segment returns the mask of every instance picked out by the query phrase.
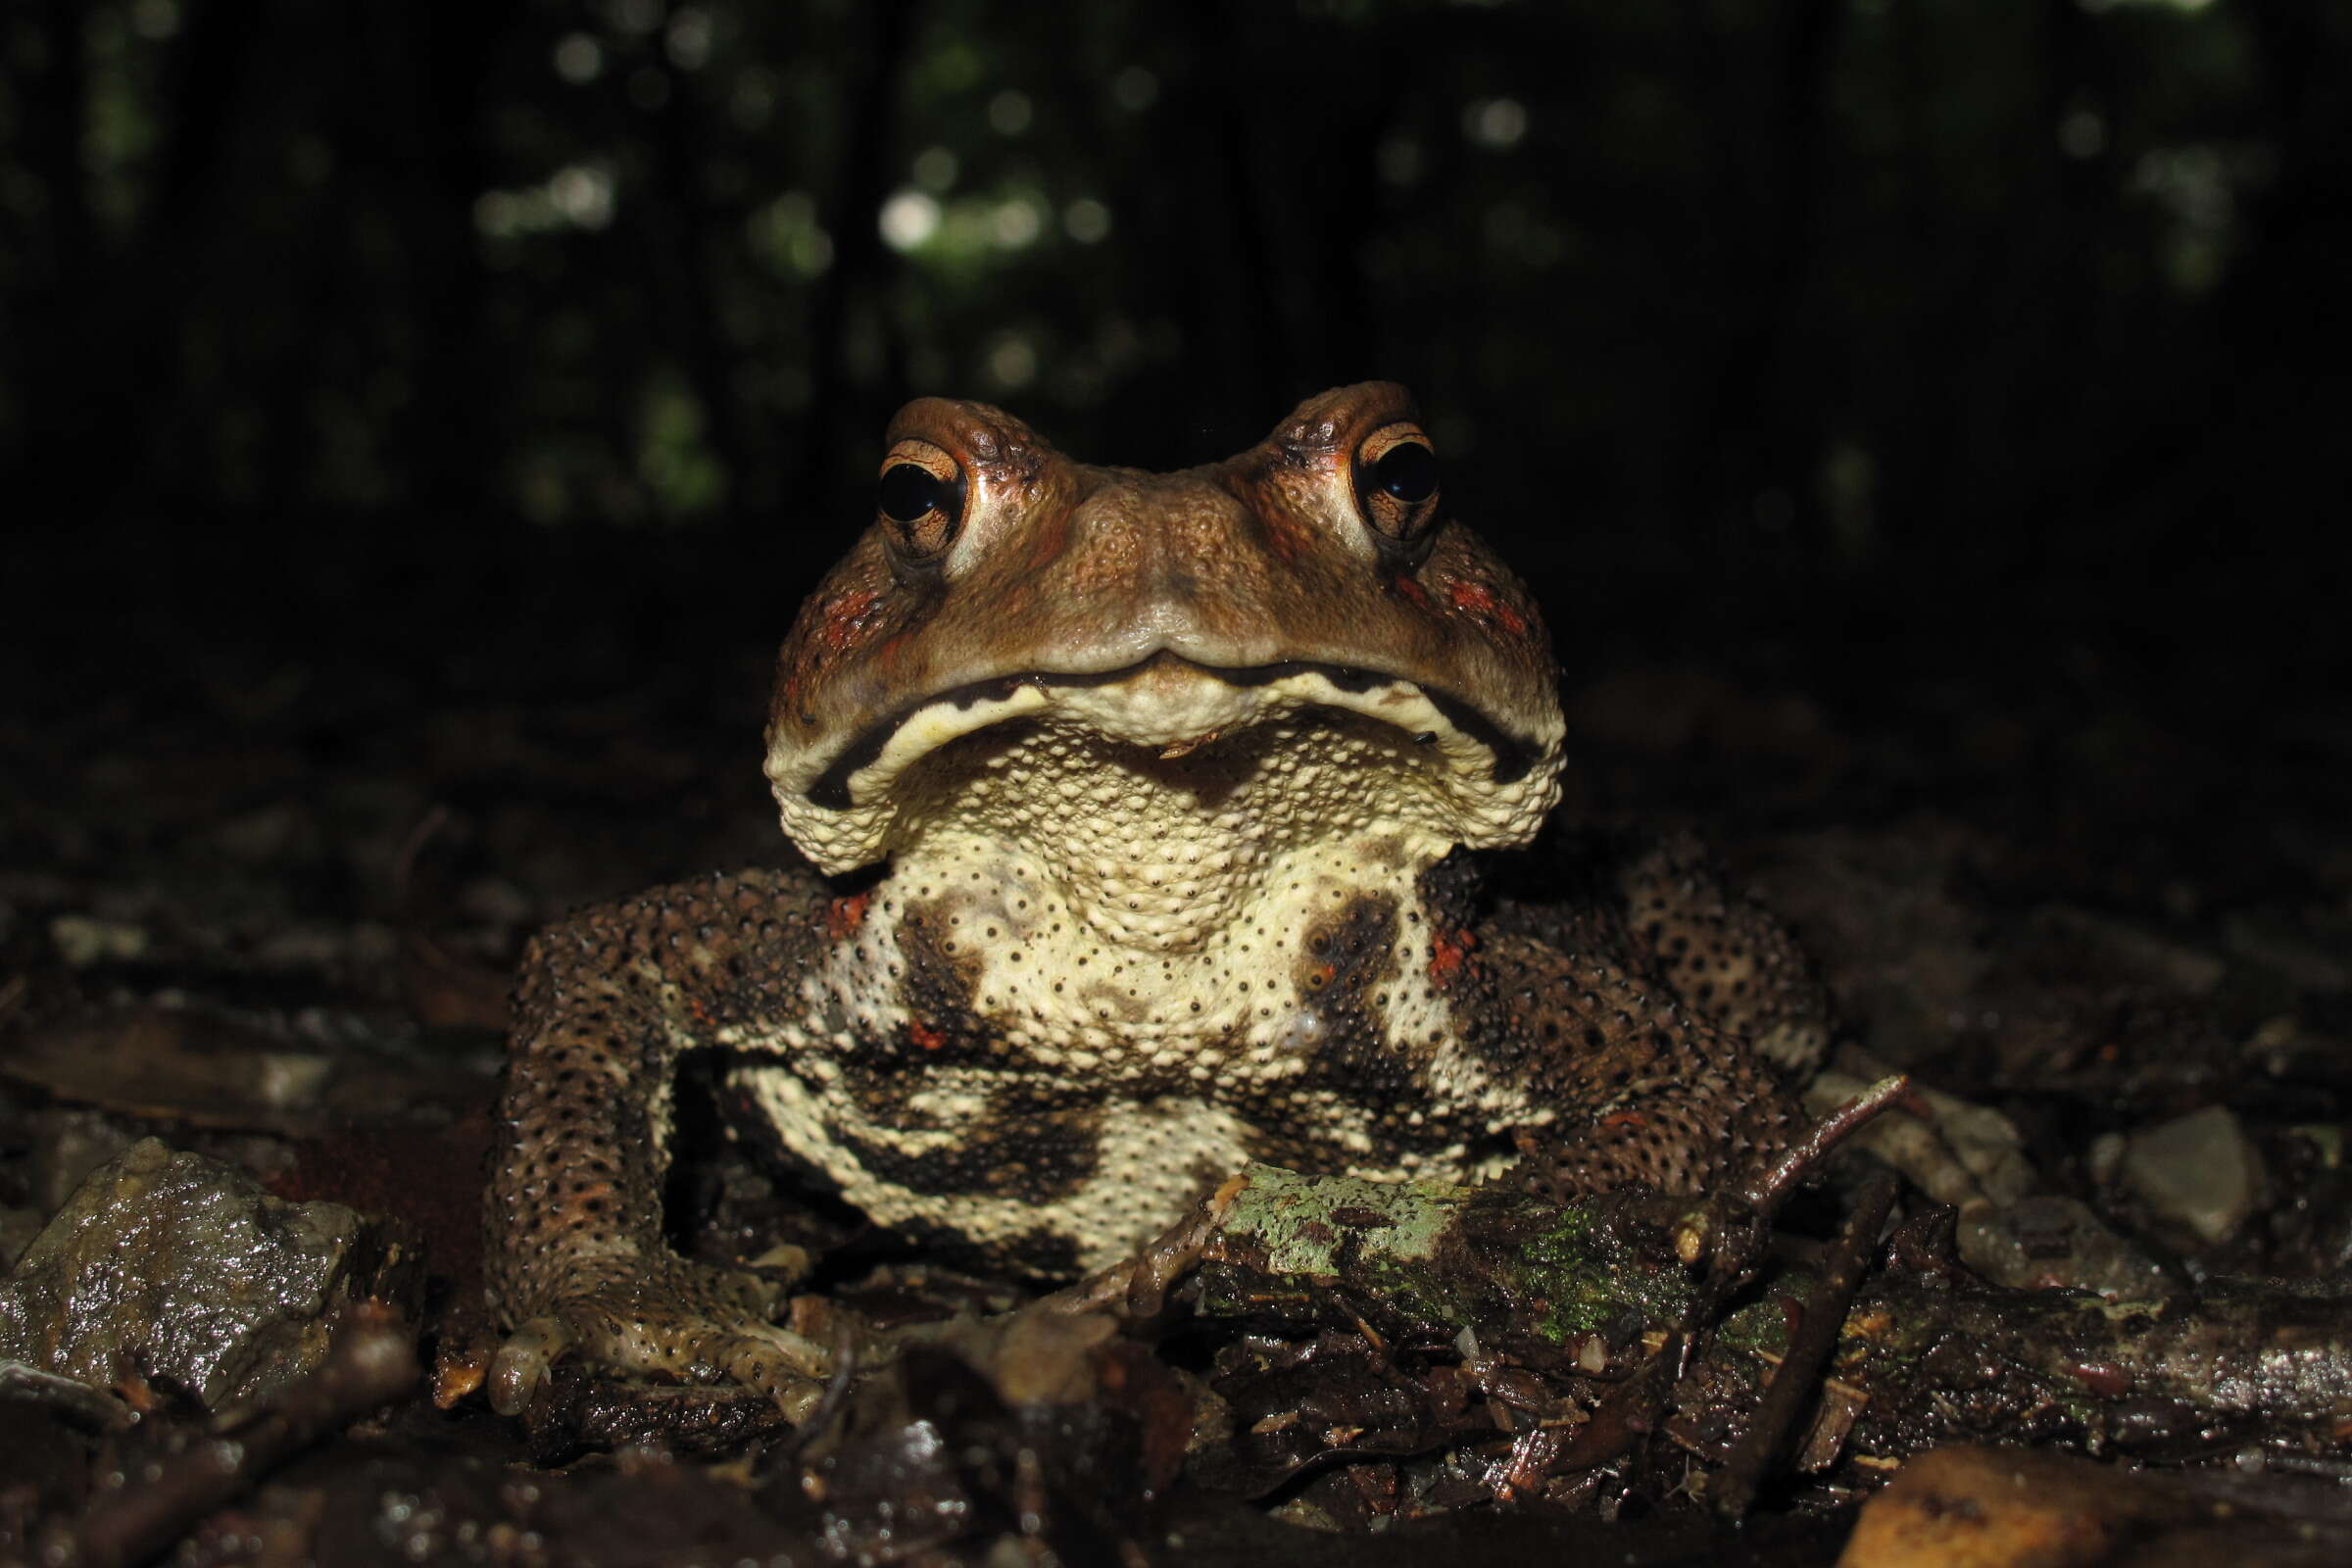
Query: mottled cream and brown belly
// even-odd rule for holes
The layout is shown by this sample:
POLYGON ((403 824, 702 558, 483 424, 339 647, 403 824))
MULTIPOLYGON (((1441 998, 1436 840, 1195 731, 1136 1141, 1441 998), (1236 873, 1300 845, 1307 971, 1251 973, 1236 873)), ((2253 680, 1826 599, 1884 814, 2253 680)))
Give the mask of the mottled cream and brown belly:
POLYGON ((1544 1118, 1520 1082, 1504 1081, 1471 1050, 1446 985, 1456 969, 1442 912, 1429 906, 1421 871, 1445 846, 1389 793, 1374 807, 1363 782, 1428 766, 1410 734, 1359 716, 1301 706, 1261 726, 1153 753, 1077 725, 1016 721, 931 752, 897 788, 917 820, 887 883, 836 906, 843 939, 801 988, 805 1016, 734 1072, 789 1150, 877 1219, 1048 1270, 1103 1263, 1163 1226, 1193 1197, 1252 1156, 1333 1171, 1461 1176, 1494 1160, 1503 1132, 1544 1118))

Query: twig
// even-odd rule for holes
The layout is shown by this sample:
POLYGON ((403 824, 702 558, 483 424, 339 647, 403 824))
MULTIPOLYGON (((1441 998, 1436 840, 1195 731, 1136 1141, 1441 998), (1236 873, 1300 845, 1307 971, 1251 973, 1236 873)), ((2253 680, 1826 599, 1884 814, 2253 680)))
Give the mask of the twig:
POLYGON ((1842 1143, 1892 1104, 1910 1085, 1907 1075, 1895 1074, 1877 1081, 1819 1121, 1739 1195, 1751 1207, 1769 1215, 1800 1182, 1842 1143))
POLYGON ((836 1317, 832 1348, 832 1371, 818 1403, 783 1443, 773 1462, 780 1464, 791 1461, 834 1421, 847 1401, 857 1367, 857 1335, 848 1313, 836 1317))
MULTIPOLYGON (((1892 1174, 1883 1170, 1873 1175, 1828 1258, 1780 1367, 1774 1373, 1753 1421, 1733 1451, 1717 1486, 1717 1510, 1731 1518, 1744 1516, 1772 1464, 1787 1447, 1788 1438, 1838 1338, 1849 1305, 1867 1270, 1893 1200, 1896 1186, 1892 1174)), ((1899 1090, 1901 1079, 1886 1080, 1899 1090)))
MULTIPOLYGON (((81 1568, 114 1568, 154 1558, 196 1521, 246 1491, 298 1450, 323 1435, 403 1396, 418 1377, 413 1328, 388 1308, 364 1303, 340 1328, 325 1363, 270 1408, 228 1432, 205 1434, 153 1462, 152 1479, 125 1492, 95 1496, 62 1558, 81 1568)), ((138 1466, 125 1466, 125 1475, 139 1475, 138 1466)))
POLYGON ((48 1372, 22 1362, 0 1362, 0 1400, 24 1399, 37 1402, 83 1429, 96 1432, 119 1432, 131 1426, 137 1420, 129 1405, 117 1395, 69 1376, 48 1372))
POLYGON ((1036 1310, 1070 1314, 1108 1310, 1129 1323, 1149 1321, 1164 1309, 1167 1292, 1195 1266, 1247 1184, 1247 1170, 1230 1177, 1161 1235, 1138 1250, 1135 1253, 1033 1303, 1036 1310))

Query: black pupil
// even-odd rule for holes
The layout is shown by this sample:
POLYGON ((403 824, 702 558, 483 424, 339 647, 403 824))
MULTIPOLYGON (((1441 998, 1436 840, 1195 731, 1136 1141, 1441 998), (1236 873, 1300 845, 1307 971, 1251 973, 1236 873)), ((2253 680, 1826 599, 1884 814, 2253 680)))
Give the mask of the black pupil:
POLYGON ((935 510, 941 510, 945 487, 939 478, 918 465, 903 463, 888 467, 880 482, 879 508, 891 518, 902 523, 912 523, 935 510))
POLYGON ((1409 505, 1423 502, 1436 493, 1439 479, 1437 460, 1430 448, 1417 442, 1406 441, 1392 448, 1375 463, 1375 474, 1381 488, 1391 496, 1409 505))

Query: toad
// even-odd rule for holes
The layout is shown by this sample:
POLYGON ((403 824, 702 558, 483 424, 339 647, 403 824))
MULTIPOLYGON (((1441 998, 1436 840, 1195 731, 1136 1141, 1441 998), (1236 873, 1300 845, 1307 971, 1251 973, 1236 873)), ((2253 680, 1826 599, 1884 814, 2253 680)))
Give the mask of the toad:
POLYGON ((517 1410, 560 1354, 619 1370, 738 1379, 804 1408, 823 1353, 770 1320, 775 1285, 673 1254, 661 1223, 678 1056, 692 1048, 724 1052, 731 1102, 749 1108, 781 1157, 874 1219, 959 1260, 1055 1278, 1119 1258, 1246 1161, 1388 1178, 1481 1179, 1524 1160, 1572 1193, 1639 1182, 1693 1193, 1781 1147, 1801 1123, 1773 1069, 1803 1067, 1822 1043, 1820 997, 1793 943, 1760 908, 1727 893, 1688 845, 1599 859, 1554 855, 1496 881, 1490 871, 1536 837, 1557 796, 1565 729, 1548 637, 1529 591, 1448 509, 1435 450, 1402 387, 1373 382, 1313 397, 1238 458, 1167 475, 1073 463, 1013 416, 978 403, 918 399, 888 426, 873 523, 806 603, 778 657, 765 768, 800 863, 687 882, 583 911, 538 937, 522 963, 487 1208, 490 1291, 509 1333, 491 1374, 494 1403, 517 1410))

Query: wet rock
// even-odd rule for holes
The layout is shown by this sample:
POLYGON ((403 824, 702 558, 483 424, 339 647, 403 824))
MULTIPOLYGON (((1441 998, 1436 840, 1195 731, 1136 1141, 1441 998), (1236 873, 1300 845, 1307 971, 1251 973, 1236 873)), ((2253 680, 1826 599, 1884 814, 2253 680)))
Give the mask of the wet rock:
POLYGON ((2206 1244, 2217 1245, 2229 1239, 2251 1213, 2264 1187, 2264 1168, 2260 1157, 2232 1112, 2217 1104, 2132 1136, 2119 1162, 2122 1180, 2158 1219, 2184 1229, 2206 1244))
POLYGON ((2285 1500, 2240 1495, 2205 1495, 2148 1475, 2117 1470, 2067 1456, 1955 1446, 1931 1451, 1910 1460, 1893 1482, 1865 1507, 1838 1564, 1880 1568, 2070 1568, 2111 1563, 2200 1562, 2336 1563, 2352 1538, 2341 1522, 2266 1515, 2263 1505, 2285 1500))
POLYGON ((1960 1258, 1973 1270, 1993 1283, 2020 1289, 2082 1289, 2112 1299, 2162 1300, 2178 1295, 2178 1288, 2156 1263, 2110 1229, 2087 1205, 2071 1198, 2038 1195, 2004 1206, 1977 1205, 1962 1215, 1955 1234, 1960 1258))
POLYGON ((335 1203, 292 1203, 269 1197, 245 1173, 149 1139, 93 1173, 30 1246, 0 1289, 0 1356, 103 1387, 167 1386, 213 1409, 270 1396, 318 1369, 327 1350, 336 1309, 367 1296, 410 1305, 422 1276, 415 1250, 381 1224, 335 1203))
POLYGON ((824 1542, 831 1555, 860 1562, 1131 1562, 1145 1560, 1135 1538, 1145 1512, 1147 1440, 1128 1412, 1105 1403, 1007 1402, 990 1376, 950 1350, 913 1347, 887 1375, 872 1379, 853 1396, 837 1434, 827 1434, 811 1446, 823 1449, 804 1471, 780 1470, 769 1477, 763 1497, 775 1516, 824 1542))
MULTIPOLYGON (((2013 1121, 1998 1111, 1914 1082, 1893 1114, 1882 1115, 1849 1141, 1893 1167, 1936 1201, 1963 1208, 1988 1200, 1996 1204, 2012 1203, 2042 1185, 2022 1148, 2023 1140, 2013 1121)), ((1807 1110, 1817 1117, 1826 1116, 1867 1089, 1870 1079, 1844 1071, 1828 1071, 1818 1075, 1803 1097, 1807 1110)), ((1884 1075, 1884 1064, 1856 1054, 1852 1061, 1876 1077, 1884 1075)))

